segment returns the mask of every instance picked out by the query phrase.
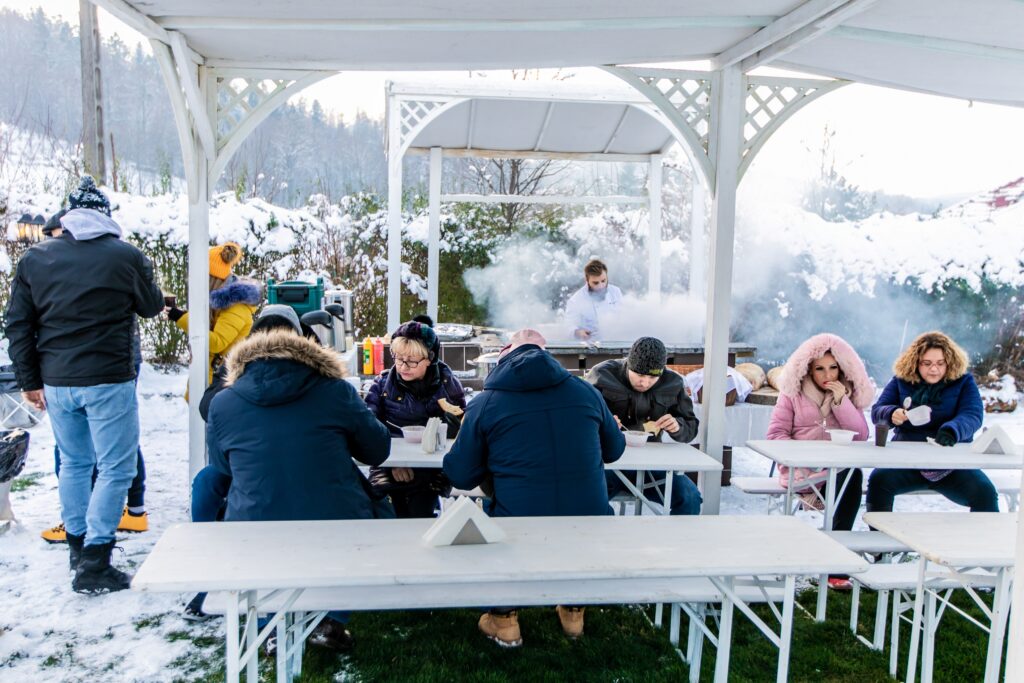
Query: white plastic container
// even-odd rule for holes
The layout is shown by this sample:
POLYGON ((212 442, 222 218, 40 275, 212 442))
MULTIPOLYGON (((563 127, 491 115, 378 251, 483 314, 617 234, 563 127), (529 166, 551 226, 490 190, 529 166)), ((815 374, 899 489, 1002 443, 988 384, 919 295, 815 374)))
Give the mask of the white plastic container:
POLYGON ((831 441, 836 444, 847 445, 851 444, 856 433, 854 431, 842 429, 829 429, 828 431, 831 441))
POLYGON ((424 426, 407 426, 402 428, 403 437, 407 443, 421 443, 422 441, 425 428, 424 426))
POLYGON ((643 446, 647 443, 649 435, 647 432, 641 431, 625 431, 624 435, 627 446, 643 446))

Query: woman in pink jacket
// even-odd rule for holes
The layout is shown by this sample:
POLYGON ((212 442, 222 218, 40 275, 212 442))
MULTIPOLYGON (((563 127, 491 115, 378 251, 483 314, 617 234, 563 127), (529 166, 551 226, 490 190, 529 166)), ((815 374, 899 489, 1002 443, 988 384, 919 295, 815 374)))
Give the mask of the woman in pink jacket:
MULTIPOLYGON (((826 333, 816 335, 802 343, 786 362, 779 381, 779 399, 773 411, 767 434, 767 439, 828 440, 827 429, 845 429, 855 432, 854 440, 866 441, 868 432, 864 411, 874 400, 874 386, 865 369, 863 362, 851 346, 837 335, 826 333)), ((833 523, 833 530, 851 530, 861 503, 863 479, 860 469, 846 469, 838 472, 837 483, 840 490, 846 488, 837 503, 833 523)), ((825 476, 823 471, 804 468, 791 469, 779 466, 779 481, 785 486, 792 478, 795 490, 809 490, 810 486, 820 486, 825 476)), ((804 501, 817 500, 814 491, 804 501)))

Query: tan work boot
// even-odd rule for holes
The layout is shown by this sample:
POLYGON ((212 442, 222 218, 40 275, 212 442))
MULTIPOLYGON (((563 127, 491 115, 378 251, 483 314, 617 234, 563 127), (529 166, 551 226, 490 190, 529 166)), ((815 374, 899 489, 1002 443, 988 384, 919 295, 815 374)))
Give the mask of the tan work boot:
POLYGON ((61 523, 51 528, 41 532, 41 537, 49 543, 66 543, 67 541, 66 529, 63 523, 61 523))
POLYGON ((564 634, 572 639, 576 639, 583 635, 584 627, 584 607, 564 607, 559 604, 556 609, 564 634))
POLYGON ((482 633, 502 647, 512 648, 522 646, 522 640, 516 611, 512 611, 506 615, 496 614, 486 612, 480 616, 478 627, 482 633))
POLYGON ((139 515, 134 515, 129 512, 126 506, 123 511, 122 517, 118 524, 117 531, 125 531, 135 533, 140 533, 148 530, 148 513, 144 512, 139 515))

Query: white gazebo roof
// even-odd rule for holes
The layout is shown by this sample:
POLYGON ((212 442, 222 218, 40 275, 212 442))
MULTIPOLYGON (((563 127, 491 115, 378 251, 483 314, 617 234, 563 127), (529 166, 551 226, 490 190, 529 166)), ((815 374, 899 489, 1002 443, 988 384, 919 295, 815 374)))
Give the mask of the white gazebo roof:
MULTIPOLYGON (((620 86, 583 87, 569 83, 465 83, 456 85, 393 82, 387 92, 409 101, 447 99, 451 104, 420 126, 403 141, 403 147, 415 153, 437 147, 452 151, 473 150, 520 153, 540 157, 548 155, 617 159, 631 157, 636 159, 666 152, 676 140, 671 125, 653 104, 631 88, 620 86)), ((388 116, 396 115, 389 107, 388 116)))
POLYGON ((883 0, 690 0, 684 3, 661 0, 592 0, 586 3, 563 0, 523 0, 513 3, 498 0, 370 3, 351 0, 308 0, 300 3, 245 0, 93 0, 145 33, 169 44, 168 31, 181 33, 192 52, 208 66, 241 68, 426 70, 585 66, 711 59, 713 69, 739 62, 745 71, 764 63, 822 75, 982 101, 1024 105, 1024 3, 1014 0, 883 0))

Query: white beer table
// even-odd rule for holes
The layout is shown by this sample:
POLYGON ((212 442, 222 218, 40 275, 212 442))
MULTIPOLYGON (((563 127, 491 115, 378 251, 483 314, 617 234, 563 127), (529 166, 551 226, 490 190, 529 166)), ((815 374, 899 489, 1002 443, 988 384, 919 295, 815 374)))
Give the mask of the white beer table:
MULTIPOLYGON (((701 491, 704 473, 722 471, 722 464, 689 444, 674 442, 651 442, 641 446, 626 446, 622 455, 616 462, 604 464, 605 469, 614 471, 630 492, 657 514, 668 514, 670 506, 672 489, 672 477, 665 478, 663 503, 648 499, 642 492, 645 472, 697 472, 701 491), (622 472, 637 471, 637 478, 634 483, 622 472)), ((402 467, 441 468, 445 450, 429 454, 422 452, 420 444, 407 442, 400 438, 393 438, 390 457, 382 466, 387 467, 402 467)))
MULTIPOLYGON (((197 523, 174 525, 165 532, 132 580, 132 590, 162 592, 226 591, 229 601, 225 620, 227 683, 236 683, 245 667, 249 683, 256 683, 258 647, 275 628, 278 638, 278 681, 290 680, 296 664, 288 617, 306 590, 339 589, 349 597, 341 604, 305 605, 304 610, 352 609, 441 608, 497 604, 524 605, 630 603, 639 586, 656 581, 706 576, 723 595, 715 676, 718 683, 727 681, 734 606, 739 609, 779 648, 777 682, 787 680, 796 577, 826 573, 858 573, 869 567, 864 560, 824 534, 793 518, 758 516, 603 516, 506 518, 496 520, 508 537, 501 543, 433 548, 420 541, 432 520, 383 520, 197 523), (781 611, 771 605, 779 622, 777 631, 763 622, 735 592, 737 578, 775 582, 782 575, 785 594, 781 611), (256 627, 258 613, 276 612, 263 630, 256 627), (245 631, 240 632, 239 609, 247 614, 245 631), (594 592, 581 600, 581 590, 589 586, 594 592)), ((638 595, 642 601, 669 600, 669 592, 638 595)), ((298 648, 323 613, 310 625, 300 624, 298 648)))
MULTIPOLYGON (((748 447, 781 465, 791 468, 803 467, 826 470, 821 481, 825 483, 824 493, 818 493, 824 501, 824 531, 828 534, 832 530, 835 502, 842 494, 849 479, 840 491, 835 490, 838 470, 849 468, 881 468, 937 470, 956 469, 1021 469, 1024 464, 1024 457, 1015 455, 973 453, 969 443, 962 443, 949 447, 942 447, 925 442, 891 441, 884 447, 875 446, 873 441, 836 444, 829 441, 795 440, 753 440, 746 442, 748 447)), ((823 576, 818 599, 816 619, 821 622, 825 618, 827 593, 823 576)), ((785 508, 787 512, 793 509, 794 483, 790 480, 786 493, 785 508)))
MULTIPOLYGON (((1008 513, 910 513, 872 512, 864 516, 867 523, 908 546, 921 556, 915 603, 906 681, 913 682, 915 678, 921 630, 924 631, 921 671, 923 683, 931 683, 937 603, 958 611, 941 595, 942 591, 928 587, 931 582, 953 579, 960 581, 990 622, 988 628, 977 622, 973 622, 990 632, 984 682, 994 683, 998 680, 1014 571, 1017 530, 1017 515, 1008 513), (962 572, 974 568, 986 569, 994 574, 992 608, 988 607, 964 579, 962 572)), ((971 575, 967 580, 977 585, 979 576, 971 575)))

